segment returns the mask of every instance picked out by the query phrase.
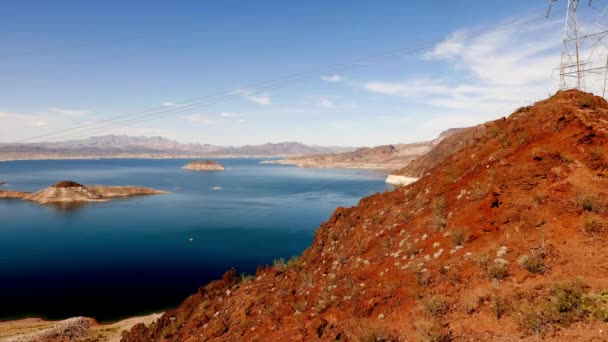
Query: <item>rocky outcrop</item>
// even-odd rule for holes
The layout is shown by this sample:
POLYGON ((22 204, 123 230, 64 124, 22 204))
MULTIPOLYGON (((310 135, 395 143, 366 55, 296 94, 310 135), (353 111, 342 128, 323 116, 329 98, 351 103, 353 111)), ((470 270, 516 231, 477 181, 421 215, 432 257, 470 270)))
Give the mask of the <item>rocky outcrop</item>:
POLYGON ((63 181, 32 194, 31 193, 12 191, 0 191, 0 198, 9 199, 21 199, 36 202, 41 204, 56 203, 71 203, 107 201, 112 199, 136 196, 159 194, 166 194, 166 192, 153 189, 133 186, 103 186, 99 185, 87 186, 71 181, 63 181))
POLYGON ((12 190, 0 190, 0 199, 23 199, 32 194, 25 192, 20 192, 12 190))
POLYGON ((220 171, 225 170, 225 167, 221 164, 217 162, 209 160, 203 160, 199 161, 194 161, 182 167, 182 169, 188 170, 199 171, 220 171))

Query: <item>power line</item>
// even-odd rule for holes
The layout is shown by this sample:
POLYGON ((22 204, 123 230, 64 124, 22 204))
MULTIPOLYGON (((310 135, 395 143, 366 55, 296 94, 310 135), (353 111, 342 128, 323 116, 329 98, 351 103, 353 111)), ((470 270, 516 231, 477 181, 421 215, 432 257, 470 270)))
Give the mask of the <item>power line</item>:
POLYGON ((92 132, 100 132, 134 124, 140 121, 155 119, 159 117, 182 112, 203 106, 219 103, 245 94, 250 95, 273 89, 281 88, 312 79, 331 73, 341 72, 362 67, 364 62, 377 62, 418 52, 440 44, 475 37, 490 31, 496 31, 515 25, 524 25, 545 18, 543 16, 521 19, 506 23, 432 42, 425 43, 416 47, 409 47, 392 50, 382 53, 330 66, 307 72, 293 74, 266 81, 260 82, 230 90, 223 91, 187 100, 176 102, 175 107, 168 110, 157 112, 167 106, 160 106, 132 113, 116 116, 108 119, 35 136, 5 144, 6 145, 15 144, 43 138, 49 138, 39 142, 46 142, 75 136, 88 135, 92 132), (88 131, 74 132, 86 128, 88 131), (101 124, 107 124, 99 127, 93 127, 101 124), (63 133, 73 132, 67 135, 63 133))

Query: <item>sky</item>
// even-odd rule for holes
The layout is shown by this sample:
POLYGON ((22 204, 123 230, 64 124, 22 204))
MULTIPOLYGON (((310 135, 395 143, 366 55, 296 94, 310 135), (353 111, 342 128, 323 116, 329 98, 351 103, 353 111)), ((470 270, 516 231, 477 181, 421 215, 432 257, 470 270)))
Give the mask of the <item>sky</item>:
MULTIPOLYGON (((161 136, 183 142, 194 142, 228 146, 293 141, 319 145, 369 146, 430 140, 447 128, 469 126, 508 115, 517 108, 542 99, 557 91, 558 79, 554 70, 559 64, 565 0, 555 5, 551 19, 545 19, 547 0, 474 1, 470 0, 386 1, 314 1, 261 0, 257 1, 67 1, 3 0, 0 6, 0 142, 13 142, 89 124, 86 128, 35 140, 84 138, 91 135, 122 134, 141 136, 161 136), (310 72, 399 49, 418 48, 415 53, 405 53, 389 59, 360 62, 345 70, 310 73, 308 79, 273 88, 257 88, 250 85, 296 74, 310 72), (145 110, 154 120, 138 120, 127 126, 109 127, 94 123, 145 110), (225 91, 221 100, 190 108, 179 102, 225 91)), ((600 23, 608 1, 594 1, 594 9, 580 9, 591 31, 600 23)))

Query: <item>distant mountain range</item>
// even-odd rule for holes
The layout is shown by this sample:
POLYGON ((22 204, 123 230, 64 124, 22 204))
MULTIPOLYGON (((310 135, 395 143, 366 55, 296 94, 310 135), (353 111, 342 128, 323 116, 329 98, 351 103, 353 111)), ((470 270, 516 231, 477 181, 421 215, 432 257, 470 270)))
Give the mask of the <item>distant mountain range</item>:
POLYGON ((46 159, 104 158, 178 158, 217 157, 287 157, 329 153, 341 153, 355 150, 355 147, 311 146, 296 142, 270 143, 259 145, 248 145, 240 147, 230 147, 193 143, 181 143, 161 137, 134 137, 123 135, 108 135, 78 140, 60 142, 0 145, 0 160, 46 159))

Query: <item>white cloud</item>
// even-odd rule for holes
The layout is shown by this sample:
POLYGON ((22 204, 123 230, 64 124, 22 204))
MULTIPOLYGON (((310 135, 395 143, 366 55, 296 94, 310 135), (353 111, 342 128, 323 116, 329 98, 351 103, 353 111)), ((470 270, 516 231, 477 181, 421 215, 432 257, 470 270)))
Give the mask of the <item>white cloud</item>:
POLYGON ((245 123, 248 121, 244 119, 240 119, 239 118, 238 123, 245 123))
POLYGON ((392 95, 404 97, 417 97, 427 95, 439 94, 447 92, 449 88, 440 81, 429 79, 413 79, 402 82, 378 82, 380 81, 369 82, 364 85, 364 88, 369 91, 388 95, 392 95))
MULTIPOLYGON (((467 39, 453 39, 437 45, 428 53, 422 57, 424 63, 433 63, 434 67, 428 68, 427 76, 389 82, 375 81, 364 84, 363 88, 371 92, 417 100, 429 108, 425 122, 439 129, 472 125, 510 114, 515 109, 543 98, 557 89, 556 77, 552 77, 552 71, 559 63, 561 41, 559 29, 554 22, 529 25, 522 25, 480 35, 474 35, 467 39), (433 72, 437 70, 450 69, 449 73, 433 72)), ((447 37, 461 37, 464 31, 460 30, 447 37)))
POLYGON ((336 74, 333 75, 323 76, 322 75, 321 79, 328 82, 339 82, 343 80, 344 79, 340 76, 336 74))
POLYGON ((271 105, 272 103, 269 97, 265 96, 261 96, 247 95, 246 98, 255 103, 262 105, 271 105))
POLYGON ((327 98, 322 98, 320 101, 319 105, 325 108, 335 108, 336 106, 334 102, 327 98))
POLYGON ((176 103, 172 102, 162 102, 161 104, 162 106, 173 107, 179 107, 180 105, 176 103))
POLYGON ((53 114, 56 114, 64 116, 73 117, 84 116, 89 114, 90 113, 88 110, 74 109, 70 109, 58 108, 52 107, 54 108, 49 108, 48 111, 53 114))
POLYGON ((252 102, 262 105, 267 106, 272 105, 272 102, 269 96, 265 95, 254 95, 253 91, 247 90, 238 90, 232 93, 242 96, 252 102))
POLYGON ((187 120, 194 123, 205 125, 212 125, 218 123, 218 121, 216 120, 210 119, 200 114, 190 114, 192 115, 182 116, 182 117, 187 120))
POLYGON ((219 114, 222 117, 240 117, 241 115, 239 113, 227 112, 223 112, 219 114))

